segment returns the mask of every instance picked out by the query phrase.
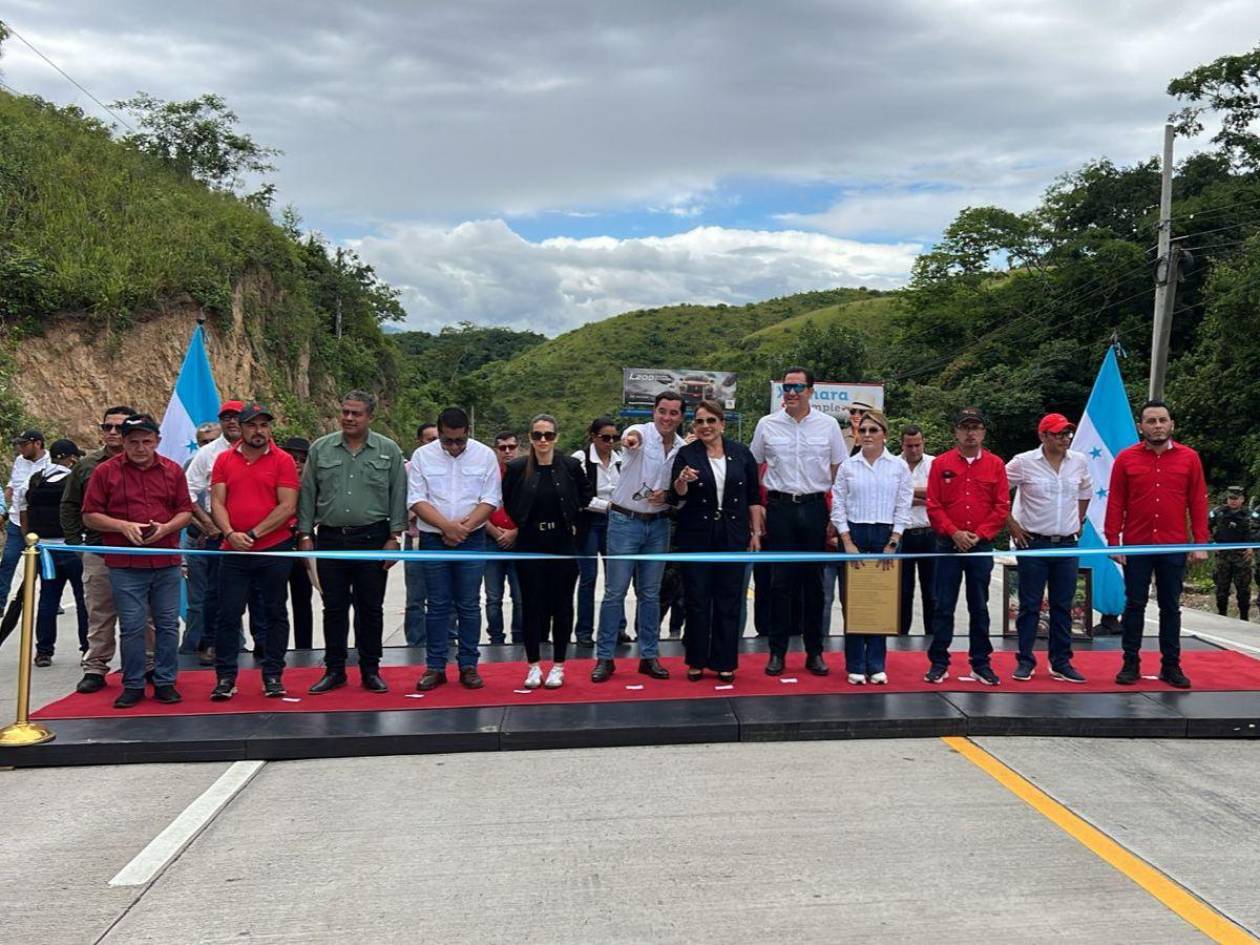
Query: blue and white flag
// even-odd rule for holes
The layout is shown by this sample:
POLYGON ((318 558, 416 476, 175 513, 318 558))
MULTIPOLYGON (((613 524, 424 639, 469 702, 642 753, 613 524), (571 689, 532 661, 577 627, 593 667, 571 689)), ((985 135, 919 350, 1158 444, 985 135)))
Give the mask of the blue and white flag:
MULTIPOLYGON (((1112 466, 1117 453, 1137 442, 1135 423, 1116 358, 1116 349, 1113 345, 1108 351, 1094 385, 1072 445, 1072 449, 1085 454, 1094 488, 1079 542, 1082 547, 1105 547, 1104 525, 1112 466)), ((1093 609, 1104 614, 1119 614, 1123 612, 1125 600, 1123 574, 1118 564, 1108 558, 1088 556, 1081 559, 1081 566, 1093 568, 1093 609)))
POLYGON ((158 452, 183 466, 197 451, 195 430, 201 423, 216 421, 220 404, 218 391, 205 347, 203 327, 198 325, 193 335, 176 381, 173 393, 161 423, 161 441, 158 452))

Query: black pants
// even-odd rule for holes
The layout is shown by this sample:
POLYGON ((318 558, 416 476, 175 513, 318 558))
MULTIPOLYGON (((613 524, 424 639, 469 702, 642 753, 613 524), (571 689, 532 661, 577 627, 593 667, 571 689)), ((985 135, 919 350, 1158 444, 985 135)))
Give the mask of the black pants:
MULTIPOLYGON (((361 673, 377 673, 382 653, 383 604, 388 574, 380 560, 352 560, 318 559, 317 572, 323 591, 323 614, 325 641, 325 666, 328 673, 340 674, 345 671, 350 623, 349 614, 352 603, 355 611, 355 641, 361 673)), ((362 533, 348 536, 321 529, 317 537, 318 550, 380 550, 389 536, 388 523, 380 523, 362 533)))
MULTIPOLYGON (((932 558, 907 559, 902 562, 901 577, 901 611, 899 633, 906 634, 910 633, 913 608, 915 576, 917 570, 921 597, 921 613, 925 635, 930 635, 933 631, 934 601, 934 588, 936 559, 932 558)), ((906 554, 927 553, 936 551, 936 538, 931 529, 905 531, 902 538, 901 552, 906 554)))
POLYGON ((293 631, 292 644, 295 649, 308 649, 312 647, 313 635, 312 586, 307 568, 307 561, 293 558, 287 580, 290 604, 293 614, 293 631))
POLYGON ((663 575, 660 591, 661 623, 664 624, 667 617, 670 635, 677 636, 683 628, 688 612, 686 608, 685 595, 685 582, 682 576, 682 566, 675 562, 669 562, 663 575))
MULTIPOLYGON (((287 621, 284 616, 286 587, 285 580, 290 560, 259 554, 239 553, 221 557, 218 572, 218 621, 215 633, 215 667, 218 678, 235 678, 238 667, 241 620, 247 605, 263 607, 265 635, 261 642, 263 649, 263 676, 280 676, 284 668, 288 641, 287 621)), ((294 544, 291 539, 273 548, 278 551, 292 551, 294 544)))
MULTIPOLYGON (((717 672, 734 672, 738 663, 739 620, 743 587, 743 564, 686 563, 682 567, 686 616, 684 639, 686 664, 690 668, 711 670, 717 672)), ((710 550, 727 550, 724 545, 710 550)))
POLYGON ((515 563, 523 601, 523 625, 524 643, 527 659, 531 664, 539 661, 542 640, 549 635, 553 645, 553 659, 557 664, 565 661, 574 623, 574 594, 578 577, 578 566, 575 559, 557 560, 523 559, 515 563))
MULTIPOLYGON (((822 654, 821 630, 823 598, 821 562, 800 564, 775 564, 772 573, 772 616, 769 645, 771 652, 781 655, 787 652, 792 624, 793 596, 798 597, 800 602, 799 622, 805 650, 808 655, 822 654)), ((826 531, 828 512, 825 503, 821 498, 802 503, 772 500, 767 510, 767 551, 826 551, 826 531)))
POLYGON ((1124 571, 1126 603, 1122 621, 1122 647, 1126 660, 1138 660, 1144 631, 1144 616, 1149 598, 1151 579, 1154 575, 1159 615, 1159 642, 1163 666, 1180 665, 1181 639, 1180 601, 1188 557, 1183 553, 1176 553, 1127 556, 1124 571))

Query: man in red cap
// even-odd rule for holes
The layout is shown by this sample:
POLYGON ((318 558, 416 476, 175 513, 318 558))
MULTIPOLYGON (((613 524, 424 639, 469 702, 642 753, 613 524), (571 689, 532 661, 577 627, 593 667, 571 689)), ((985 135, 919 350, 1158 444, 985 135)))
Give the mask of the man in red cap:
MULTIPOLYGON (((1053 413, 1045 415, 1037 426, 1041 447, 1017 455, 1007 463, 1006 470, 1010 486, 1016 491, 1017 515, 1014 507, 1007 521, 1012 540, 1018 549, 1052 549, 1075 548, 1093 489, 1085 455, 1069 449, 1076 427, 1063 414, 1053 413)), ((1072 683, 1085 683, 1085 678, 1071 664, 1071 607, 1077 583, 1078 556, 1055 557, 1021 556, 1017 558, 1019 609, 1016 621, 1019 648, 1014 681, 1031 681, 1036 667, 1034 652, 1043 596, 1049 586, 1049 658, 1051 678, 1072 683)))
MULTIPOLYGON (((239 441, 241 434, 239 417, 243 404, 238 400, 227 400, 221 406, 219 412, 220 435, 197 450, 185 471, 192 503, 194 520, 187 530, 191 548, 216 548, 222 538, 222 533, 211 517, 211 478, 215 460, 239 441)), ((218 591, 219 557, 210 555, 189 555, 186 559, 188 578, 188 636, 199 630, 199 638, 186 640, 187 644, 194 646, 203 664, 213 663, 213 649, 218 619, 218 591)))

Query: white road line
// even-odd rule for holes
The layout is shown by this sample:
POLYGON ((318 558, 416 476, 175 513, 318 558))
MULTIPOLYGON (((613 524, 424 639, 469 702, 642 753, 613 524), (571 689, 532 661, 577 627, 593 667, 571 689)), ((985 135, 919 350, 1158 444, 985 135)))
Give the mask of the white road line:
POLYGON ((109 886, 137 886, 149 883, 177 857, 214 818, 253 778, 267 762, 261 761, 240 761, 235 763, 200 796, 187 807, 125 867, 109 881, 109 886))
POLYGON ((1244 650, 1256 653, 1260 653, 1260 648, 1238 642, 1233 640, 1204 633, 1200 631, 1192 631, 1189 635, 1211 642, 1218 643, 1244 650))

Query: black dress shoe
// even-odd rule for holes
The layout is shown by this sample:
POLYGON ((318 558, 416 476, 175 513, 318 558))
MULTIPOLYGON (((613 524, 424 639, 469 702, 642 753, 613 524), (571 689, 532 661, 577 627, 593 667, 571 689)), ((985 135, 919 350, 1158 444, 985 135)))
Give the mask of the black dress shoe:
POLYGON ((145 692, 143 688, 129 688, 123 690, 121 694, 117 697, 114 703, 114 707, 120 709, 125 709, 133 707, 145 699, 145 692))
POLYGON ((661 664, 657 658, 650 658, 646 659, 641 659, 638 668, 638 673, 657 679, 668 679, 670 675, 669 671, 661 664))
POLYGON ((591 637, 579 637, 576 641, 576 645, 579 647, 589 649, 595 647, 595 640, 591 637))
POLYGON ((376 672, 363 672, 361 680, 362 688, 370 692, 377 693, 384 693, 388 691, 388 686, 380 675, 376 672))
POLYGON ((816 654, 806 658, 805 669, 812 674, 818 676, 825 676, 829 674, 829 669, 821 654, 816 654))
POLYGON ((418 681, 416 687, 417 691, 424 692, 430 691, 447 682, 447 677, 444 670, 426 669, 418 681))
POLYGON ((347 684, 347 677, 344 673, 325 673, 322 678, 309 688, 308 692, 311 694, 323 694, 344 686, 347 684))
POLYGON ((590 677, 592 682, 599 683, 606 682, 613 674, 615 670, 615 664, 613 660, 609 659, 598 659, 590 677))
POLYGON ((96 692, 105 687, 106 684, 104 675, 93 673, 85 673, 83 677, 76 687, 76 692, 83 694, 88 694, 96 692))
POLYGON ((1178 664, 1169 664, 1161 666, 1161 671, 1159 675, 1159 679, 1171 686, 1181 689, 1187 689, 1191 688, 1191 681, 1186 677, 1178 664))
POLYGON ((785 670, 784 655, 776 653, 771 653, 764 670, 767 675, 774 676, 780 676, 785 670))
POLYGON ((182 697, 174 685, 156 685, 154 693, 156 700, 161 703, 170 704, 181 703, 182 697))

